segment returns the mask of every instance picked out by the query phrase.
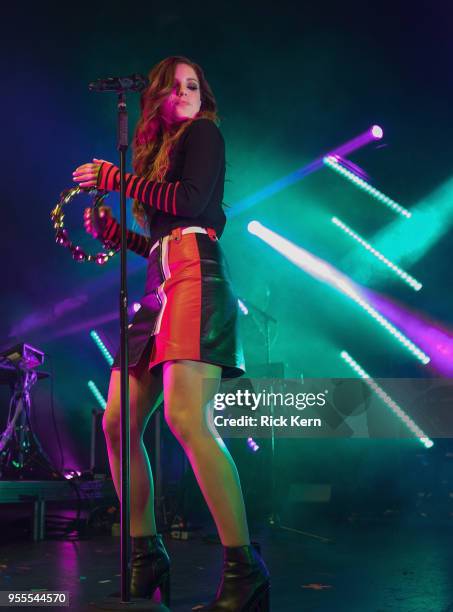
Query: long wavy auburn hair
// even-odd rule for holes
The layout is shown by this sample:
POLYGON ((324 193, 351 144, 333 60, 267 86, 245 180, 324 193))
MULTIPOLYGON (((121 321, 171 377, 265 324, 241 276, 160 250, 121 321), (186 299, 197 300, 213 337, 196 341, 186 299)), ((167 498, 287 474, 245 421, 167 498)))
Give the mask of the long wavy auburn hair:
MULTIPOLYGON (((163 181, 170 165, 170 155, 173 148, 183 133, 194 119, 202 117, 218 122, 217 105, 212 91, 200 66, 183 56, 172 56, 163 60, 153 67, 149 73, 149 85, 141 95, 141 114, 135 129, 133 144, 133 168, 136 175, 150 180, 163 181), (201 107, 197 115, 192 119, 176 123, 170 126, 164 121, 161 112, 161 106, 166 97, 170 94, 174 86, 175 69, 178 64, 186 64, 192 67, 197 76, 200 87, 201 107)), ((146 227, 147 219, 144 208, 138 200, 134 200, 132 211, 136 220, 140 226, 146 227)))

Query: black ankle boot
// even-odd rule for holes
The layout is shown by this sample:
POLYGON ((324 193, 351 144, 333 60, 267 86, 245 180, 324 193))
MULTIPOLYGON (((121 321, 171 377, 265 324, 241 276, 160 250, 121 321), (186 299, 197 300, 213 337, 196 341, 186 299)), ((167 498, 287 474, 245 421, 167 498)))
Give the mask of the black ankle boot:
POLYGON ((224 547, 224 555, 223 574, 217 592, 215 600, 205 606, 196 606, 191 609, 203 612, 270 612, 269 595, 270 583, 268 570, 259 554, 253 546, 247 545, 239 547, 224 547))
POLYGON ((169 607, 170 602, 170 560, 163 543, 161 535, 158 534, 154 536, 135 537, 131 538, 132 543, 131 560, 131 597, 142 598, 151 598, 158 587, 160 587, 162 603, 169 607))

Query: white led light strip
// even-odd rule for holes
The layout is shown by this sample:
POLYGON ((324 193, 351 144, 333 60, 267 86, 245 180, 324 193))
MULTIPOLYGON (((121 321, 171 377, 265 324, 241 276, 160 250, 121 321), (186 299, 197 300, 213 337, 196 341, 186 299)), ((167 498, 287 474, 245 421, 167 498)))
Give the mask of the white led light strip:
POLYGON ((348 295, 369 314, 395 337, 404 346, 425 365, 431 361, 430 357, 420 349, 403 334, 382 315, 365 300, 360 295, 348 285, 342 290, 348 295))
POLYGON ((365 240, 362 238, 347 225, 336 217, 332 217, 331 221, 338 227, 343 230, 346 234, 350 236, 389 268, 405 282, 415 290, 418 291, 422 288, 422 284, 398 266, 392 262, 365 240))
POLYGON ((365 192, 397 213, 407 218, 411 218, 411 212, 386 195, 352 172, 343 167, 338 159, 334 156, 330 155, 323 158, 324 164, 351 182, 365 192))
POLYGON ((392 411, 414 434, 426 448, 431 448, 434 444, 433 442, 400 407, 384 390, 374 379, 370 378, 369 374, 345 351, 342 351, 340 355, 345 362, 350 366, 392 411))

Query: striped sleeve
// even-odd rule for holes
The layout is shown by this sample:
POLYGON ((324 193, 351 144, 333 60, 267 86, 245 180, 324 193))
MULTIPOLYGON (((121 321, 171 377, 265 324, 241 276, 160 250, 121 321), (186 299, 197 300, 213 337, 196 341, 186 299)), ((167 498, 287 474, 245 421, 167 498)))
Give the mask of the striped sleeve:
MULTIPOLYGON (((207 119, 198 119, 191 124, 184 135, 184 162, 181 179, 174 182, 166 182, 150 181, 132 174, 126 173, 126 195, 141 202, 142 204, 174 216, 197 217, 208 204, 224 164, 224 141, 218 128, 213 122, 207 119)), ((97 188, 107 191, 119 191, 120 175, 119 168, 108 162, 102 162, 98 176, 97 188)))
MULTIPOLYGON (((151 242, 150 238, 136 232, 127 229, 127 248, 137 254, 147 258, 149 254, 151 246, 151 242)), ((112 217, 110 217, 106 224, 102 239, 103 242, 108 244, 110 248, 116 248, 120 246, 121 236, 121 231, 120 224, 112 217)))

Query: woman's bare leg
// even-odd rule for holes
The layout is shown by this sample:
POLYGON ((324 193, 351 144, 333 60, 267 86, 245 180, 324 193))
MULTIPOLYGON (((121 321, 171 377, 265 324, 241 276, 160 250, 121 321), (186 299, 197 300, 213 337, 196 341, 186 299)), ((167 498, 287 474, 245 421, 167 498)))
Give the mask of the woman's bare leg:
MULTIPOLYGON (((148 371, 145 367, 139 372, 129 376, 130 410, 130 496, 131 500, 130 513, 130 533, 132 537, 151 535, 156 534, 156 528, 154 506, 154 486, 150 463, 143 441, 143 433, 150 417, 161 401, 162 387, 162 376, 148 371)), ((107 405, 103 420, 103 427, 105 435, 111 472, 118 498, 120 498, 120 372, 115 370, 111 375, 107 405)))
POLYGON ((165 362, 164 367, 164 395, 165 417, 170 428, 182 446, 190 462, 200 487, 216 524, 222 544, 229 547, 246 545, 250 543, 244 503, 238 473, 232 457, 221 439, 214 436, 208 427, 209 403, 218 389, 221 375, 221 367, 210 364, 186 360, 165 362))

